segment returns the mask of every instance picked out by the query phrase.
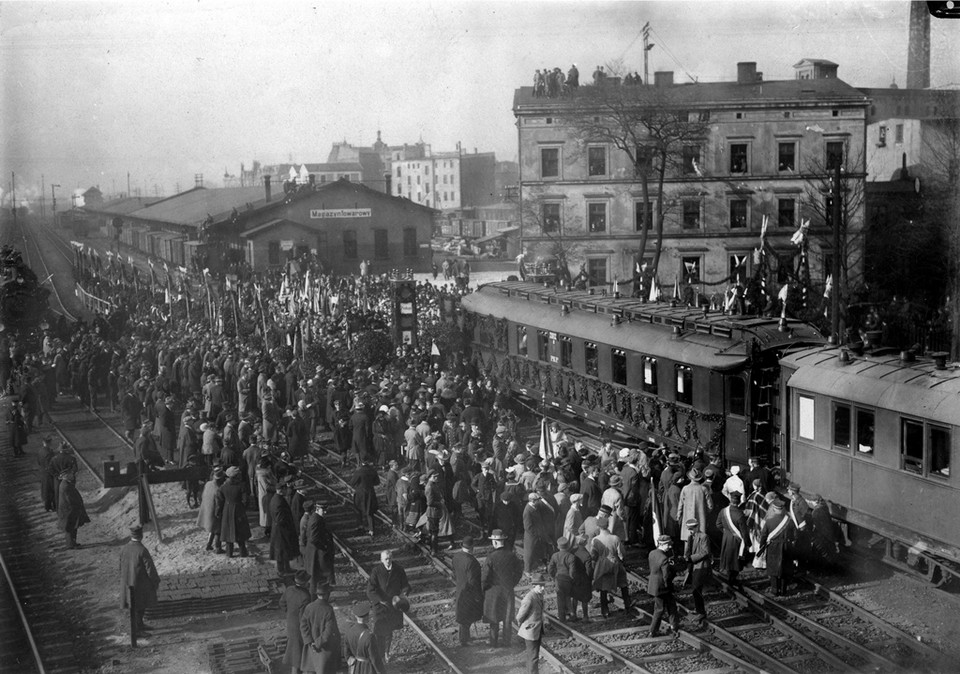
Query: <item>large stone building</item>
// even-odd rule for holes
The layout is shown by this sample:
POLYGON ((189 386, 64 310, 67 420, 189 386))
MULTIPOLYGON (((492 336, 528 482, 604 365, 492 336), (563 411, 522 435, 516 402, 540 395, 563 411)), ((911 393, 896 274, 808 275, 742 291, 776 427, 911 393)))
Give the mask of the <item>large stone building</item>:
POLYGON ((473 154, 460 151, 433 153, 428 145, 421 156, 396 154, 399 158, 392 161, 392 171, 393 193, 397 196, 403 196, 415 202, 441 210, 454 210, 477 207, 494 203, 498 200, 496 184, 496 161, 494 153, 479 153, 475 148, 473 154))
POLYGON ((806 58, 795 65, 795 80, 764 81, 754 62, 738 63, 736 82, 674 84, 672 73, 655 73, 655 85, 622 85, 615 78, 596 86, 582 86, 566 97, 536 97, 531 86, 515 90, 514 107, 519 133, 521 239, 529 259, 548 259, 562 249, 575 275, 581 263, 594 286, 631 280, 640 256, 639 241, 648 224, 650 233, 642 258, 649 262, 654 255, 657 227, 662 225, 662 247, 657 280, 663 287, 678 281, 698 284, 707 295, 728 278, 752 274, 752 252, 759 246, 762 218, 770 220, 765 239, 771 266, 795 265, 799 247, 790 241, 803 219, 810 221, 807 244, 811 280, 821 283, 832 264, 832 221, 831 169, 837 162, 843 167, 845 259, 852 268, 863 263, 847 250, 861 233, 863 219, 864 141, 868 96, 837 78, 837 64, 806 58), (647 173, 647 200, 638 175, 647 173), (661 162, 665 167, 662 183, 657 178, 661 162))

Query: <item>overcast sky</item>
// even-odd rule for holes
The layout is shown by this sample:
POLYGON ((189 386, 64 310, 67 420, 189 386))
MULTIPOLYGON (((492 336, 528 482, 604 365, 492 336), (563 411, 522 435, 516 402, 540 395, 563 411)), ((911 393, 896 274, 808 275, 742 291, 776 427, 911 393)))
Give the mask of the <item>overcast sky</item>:
MULTIPOLYGON (((151 196, 157 187, 166 195, 192 187, 195 173, 203 173, 206 185, 222 185, 224 170, 238 175, 241 162, 324 162, 334 140, 370 146, 379 130, 390 145, 423 139, 437 151, 451 151, 460 140, 465 150, 495 151, 499 159, 515 159, 517 135, 511 110, 514 88, 531 84, 535 68, 577 65, 587 79, 595 66, 621 59, 629 69, 643 72, 642 25, 651 22, 650 72, 673 69, 676 82, 734 80, 737 61, 756 61, 766 80, 793 78, 792 65, 805 56, 838 62, 840 78, 857 87, 906 83, 908 2, 493 2, 389 2, 206 2, 194 2, 0 2, 0 164, 5 176, 0 185, 8 191, 11 171, 16 172, 18 197, 39 191, 41 176, 65 190, 99 185, 104 192, 125 191, 128 171, 133 185, 151 196)), ((960 84, 960 23, 932 20, 932 86, 960 84)))

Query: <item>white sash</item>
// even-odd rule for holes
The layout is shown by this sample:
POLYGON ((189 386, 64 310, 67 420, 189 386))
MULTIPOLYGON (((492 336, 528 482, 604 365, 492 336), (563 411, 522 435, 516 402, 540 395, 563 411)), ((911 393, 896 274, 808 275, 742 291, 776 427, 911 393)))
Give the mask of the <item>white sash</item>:
POLYGON ((781 521, 770 533, 767 538, 768 543, 775 538, 784 530, 790 518, 784 517, 781 521))
POLYGON ((790 517, 793 521, 798 530, 803 529, 806 525, 806 521, 800 522, 798 521, 795 514, 794 509, 795 502, 791 499, 789 514, 790 512, 790 517))
POLYGON ((745 553, 745 542, 741 533, 736 526, 734 526, 730 512, 730 506, 729 506, 723 510, 725 522, 731 531, 740 541, 739 554, 742 557, 745 553))

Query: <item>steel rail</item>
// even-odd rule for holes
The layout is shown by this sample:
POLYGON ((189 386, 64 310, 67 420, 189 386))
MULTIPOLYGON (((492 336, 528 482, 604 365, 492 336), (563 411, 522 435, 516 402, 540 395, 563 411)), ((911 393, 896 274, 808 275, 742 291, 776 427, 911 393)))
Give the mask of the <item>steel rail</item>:
POLYGON ((43 663, 38 647, 27 617, 23 609, 22 603, 13 581, 13 577, 1 551, 0 553, 0 566, 9 588, 18 614, 30 645, 31 651, 38 670, 39 674, 46 674, 46 670, 43 663))

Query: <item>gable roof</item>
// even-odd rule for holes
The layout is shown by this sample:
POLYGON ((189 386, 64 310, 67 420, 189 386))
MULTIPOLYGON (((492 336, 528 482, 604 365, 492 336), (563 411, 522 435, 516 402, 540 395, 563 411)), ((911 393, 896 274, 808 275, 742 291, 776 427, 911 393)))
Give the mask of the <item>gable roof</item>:
POLYGON ((142 209, 147 206, 156 202, 144 197, 127 197, 105 202, 97 207, 84 206, 84 210, 91 212, 101 213, 113 215, 126 215, 142 209))
POLYGON ((262 232, 284 224, 294 226, 312 232, 315 230, 302 223, 284 218, 276 218, 267 221, 256 226, 241 232, 240 236, 244 238, 248 238, 262 232))
POLYGON ((130 214, 134 218, 179 225, 196 225, 204 221, 209 215, 216 219, 230 213, 233 208, 244 209, 247 203, 254 204, 265 201, 265 192, 262 186, 254 187, 222 188, 196 188, 154 203, 130 214))

